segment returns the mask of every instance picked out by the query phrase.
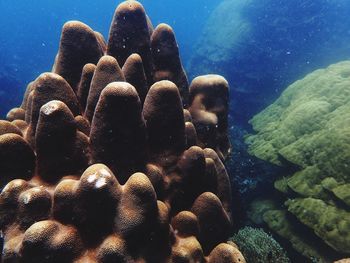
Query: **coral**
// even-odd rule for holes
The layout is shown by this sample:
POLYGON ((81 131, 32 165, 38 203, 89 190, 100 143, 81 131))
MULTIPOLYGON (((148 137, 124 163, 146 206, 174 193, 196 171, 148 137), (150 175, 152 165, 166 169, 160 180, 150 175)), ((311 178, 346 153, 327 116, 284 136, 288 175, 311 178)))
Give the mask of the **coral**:
POLYGON ((253 201, 249 204, 250 206, 247 212, 248 217, 253 223, 257 225, 261 225, 264 221, 263 220, 263 216, 265 212, 279 208, 278 204, 273 200, 269 199, 258 199, 253 201))
POLYGON ((182 97, 184 106, 187 106, 188 102, 188 81, 180 60, 178 47, 176 41, 174 33, 171 27, 165 24, 160 24, 155 28, 153 33, 151 37, 151 46, 154 63, 154 80, 157 81, 163 79, 168 79, 172 81, 176 84, 179 89, 181 97, 182 97))
POLYGON ((245 227, 240 229, 238 233, 233 236, 230 240, 237 244, 245 258, 247 262, 266 263, 270 262, 275 263, 286 263, 290 262, 285 252, 275 239, 262 230, 250 227, 245 227))
POLYGON ((312 198, 306 198, 300 199, 298 198, 285 202, 288 207, 288 211, 295 215, 302 223, 309 227, 330 246, 337 250, 348 252, 350 245, 350 236, 349 232, 350 224, 350 214, 346 211, 325 203, 324 201, 312 198))
POLYGON ((268 227, 281 237, 289 241, 292 247, 306 258, 305 260, 312 260, 316 262, 325 263, 332 262, 334 258, 339 258, 339 255, 338 255, 326 245, 321 242, 312 232, 300 223, 293 220, 287 212, 286 210, 269 210, 263 214, 263 218, 266 223, 268 227))
POLYGON ((227 136, 228 122, 228 104, 229 90, 227 81, 223 77, 219 77, 216 75, 208 75, 204 76, 196 77, 192 82, 190 86, 190 105, 189 110, 193 118, 193 122, 199 132, 198 135, 203 147, 209 147, 215 149, 216 151, 222 159, 226 158, 230 151, 230 143, 227 136))
MULTIPOLYGON (((345 61, 330 66, 325 69, 318 70, 289 86, 275 102, 263 111, 254 117, 251 121, 256 134, 247 136, 246 141, 249 146, 249 152, 257 157, 281 166, 292 167, 297 167, 297 171, 289 175, 280 174, 281 178, 275 182, 275 188, 290 199, 285 204, 289 214, 293 214, 299 222, 308 227, 324 244, 341 254, 350 254, 350 221, 348 188, 350 181, 349 173, 350 131, 349 120, 350 105, 347 98, 350 94, 350 62, 345 61)), ((271 221, 272 213, 264 217, 269 225, 273 225, 271 221)))
POLYGON ((224 78, 216 75, 198 77, 188 88, 187 77, 182 67, 174 33, 169 26, 162 24, 154 29, 141 4, 136 1, 125 1, 118 6, 114 15, 107 44, 99 33, 80 22, 74 21, 66 23, 63 27, 59 49, 52 72, 44 73, 28 85, 21 107, 9 111, 8 121, 0 121, 0 161, 1 185, 6 184, 0 195, 0 227, 4 235, 3 262, 172 262, 245 263, 244 258, 237 248, 226 242, 232 226, 230 181, 222 161, 230 150, 227 133, 228 85, 224 78))

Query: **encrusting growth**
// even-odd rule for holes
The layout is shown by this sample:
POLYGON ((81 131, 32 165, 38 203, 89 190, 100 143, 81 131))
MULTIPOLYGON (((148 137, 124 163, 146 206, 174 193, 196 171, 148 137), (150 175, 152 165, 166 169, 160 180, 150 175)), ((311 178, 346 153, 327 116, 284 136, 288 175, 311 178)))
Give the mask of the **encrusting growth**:
POLYGON ((227 241, 234 218, 231 214, 231 194, 229 178, 222 162, 230 150, 227 134, 228 85, 222 77, 214 75, 200 77, 194 80, 189 89, 186 75, 182 67, 174 34, 169 26, 162 24, 154 29, 141 4, 136 1, 126 1, 118 5, 113 20, 107 45, 101 35, 80 22, 69 22, 64 25, 60 45, 53 72, 42 74, 28 86, 21 107, 10 110, 7 121, 0 121, 0 161, 1 183, 4 187, 0 196, 0 227, 4 235, 3 262, 47 263, 84 262, 172 262, 245 263, 244 258, 237 248, 227 241))

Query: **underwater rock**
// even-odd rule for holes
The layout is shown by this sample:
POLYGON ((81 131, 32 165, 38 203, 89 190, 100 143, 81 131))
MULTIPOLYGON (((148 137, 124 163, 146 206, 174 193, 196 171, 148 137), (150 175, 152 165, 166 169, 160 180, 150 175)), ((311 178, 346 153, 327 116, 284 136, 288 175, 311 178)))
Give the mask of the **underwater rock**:
POLYGON ((2 186, 6 183, 0 195, 0 227, 4 237, 3 262, 158 262, 179 262, 245 263, 244 258, 237 248, 227 242, 235 218, 231 213, 232 202, 230 181, 223 162, 230 149, 227 133, 228 85, 225 79, 216 75, 198 77, 201 81, 188 91, 186 76, 182 68, 174 35, 169 26, 163 24, 151 32, 150 22, 141 4, 135 1, 125 1, 117 7, 111 27, 107 47, 101 35, 80 22, 67 22, 63 28, 60 46, 53 72, 41 74, 35 81, 29 84, 20 109, 25 114, 8 114, 9 121, 0 121, 0 169, 2 186), (177 62, 172 65, 164 64, 163 59, 177 62), (209 115, 216 122, 208 123, 205 115, 209 115), (195 99, 196 105, 191 101, 187 107, 188 96, 195 99), (205 133, 210 127, 211 135, 208 139, 205 133), (162 71, 168 74, 157 74, 162 71))
MULTIPOLYGON (((297 220, 310 229, 312 233, 340 255, 350 255, 350 221, 349 188, 350 178, 349 174, 350 132, 350 104, 348 99, 350 95, 350 61, 345 61, 330 66, 325 69, 317 70, 289 86, 275 102, 251 120, 255 134, 245 137, 250 153, 262 159, 280 166, 298 167, 297 171, 289 175, 278 174, 282 177, 275 182, 275 188, 289 199, 285 204, 289 214, 293 214, 297 220)), ((265 222, 280 234, 272 222, 272 212, 265 212, 264 217, 265 222)), ((293 235, 293 231, 289 231, 289 236, 293 235)), ((299 246, 299 251, 303 253, 299 246)))

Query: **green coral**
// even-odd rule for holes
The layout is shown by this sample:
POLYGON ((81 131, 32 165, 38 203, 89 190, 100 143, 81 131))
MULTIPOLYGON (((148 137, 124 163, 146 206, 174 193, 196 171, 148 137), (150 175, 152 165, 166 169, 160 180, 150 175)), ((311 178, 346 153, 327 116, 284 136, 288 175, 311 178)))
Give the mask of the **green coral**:
POLYGON ((346 144, 350 150, 350 137, 348 136, 350 132, 350 103, 348 99, 350 96, 350 62, 346 61, 331 66, 326 69, 318 70, 308 75, 303 79, 296 82, 287 88, 275 102, 263 111, 255 116, 250 122, 257 134, 248 136, 245 141, 250 145, 249 149, 250 153, 260 158, 282 166, 281 156, 282 157, 302 167, 310 166, 328 158, 337 159, 338 154, 334 155, 335 151, 341 142, 346 144), (322 147, 330 147, 327 152, 332 152, 333 156, 325 156, 324 150, 317 152, 322 147))
POLYGON ((285 251, 283 249, 276 240, 261 229, 258 229, 250 227, 245 227, 232 237, 231 240, 238 245, 239 248, 248 263, 289 263, 290 261, 286 255, 285 251))
POLYGON ((301 222, 310 228, 313 229, 317 236, 321 237, 327 244, 335 249, 345 253, 350 253, 350 214, 346 211, 325 203, 324 201, 312 198, 299 198, 287 201, 288 211, 295 215, 301 222))
MULTIPOLYGON (((301 169, 291 175, 278 175, 282 177, 275 182, 275 188, 288 198, 295 198, 285 203, 289 208, 282 213, 293 214, 299 222, 307 227, 329 247, 340 253, 350 253, 350 99, 350 61, 345 61, 330 66, 324 69, 317 70, 289 86, 274 103, 258 114, 250 121, 256 134, 246 136, 246 142, 249 147, 249 153, 269 162, 282 166, 290 162, 301 169)), ((271 228, 282 236, 292 240, 293 231, 287 231, 289 235, 280 231, 273 219, 272 215, 280 219, 284 218, 282 214, 275 212, 271 214, 265 211, 264 220, 271 228)), ((301 246, 296 246, 297 250, 305 255, 306 253, 301 246)))
POLYGON ((349 188, 350 190, 350 185, 349 183, 345 184, 342 184, 338 182, 332 177, 328 177, 321 182, 323 188, 327 190, 333 194, 334 196, 345 204, 350 207, 350 193, 349 188))
POLYGON ((280 208, 279 204, 277 204, 274 200, 268 199, 259 200, 261 199, 252 201, 247 212, 247 214, 248 218, 255 224, 259 225, 263 223, 263 216, 266 211, 278 209, 280 208))
POLYGON ((285 194, 287 194, 289 191, 288 183, 288 179, 287 177, 283 177, 275 181, 274 186, 277 190, 285 194))
POLYGON ((308 259, 312 260, 319 263, 329 263, 334 261, 332 257, 333 252, 329 249, 321 244, 317 239, 311 235, 308 235, 300 224, 291 221, 288 215, 286 210, 271 210, 264 213, 263 218, 267 225, 271 229, 280 236, 289 241, 294 249, 298 251, 308 259))
POLYGON ((343 201, 343 202, 349 206, 350 206, 350 193, 349 188, 350 190, 350 184, 345 184, 336 187, 332 189, 332 191, 336 197, 343 201))

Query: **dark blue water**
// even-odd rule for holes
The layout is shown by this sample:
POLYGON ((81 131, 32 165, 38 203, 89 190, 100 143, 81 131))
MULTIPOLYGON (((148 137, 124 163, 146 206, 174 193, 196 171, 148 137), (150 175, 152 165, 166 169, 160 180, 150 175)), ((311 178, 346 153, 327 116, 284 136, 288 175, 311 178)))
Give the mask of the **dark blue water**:
MULTIPOLYGON (((69 0, 53 1, 36 0, 30 1, 22 1, 0 0, 0 37, 0 116, 4 116, 9 109, 19 104, 26 84, 37 77, 40 73, 51 70, 55 56, 57 52, 62 25, 69 20, 78 20, 87 24, 95 30, 100 32, 107 38, 112 17, 115 9, 121 1, 111 0, 99 1, 89 0, 67 1, 69 0)), ((184 63, 192 52, 193 46, 212 10, 221 0, 208 0, 176 1, 170 0, 158 1, 146 0, 142 2, 154 26, 162 22, 167 23, 172 26, 176 33, 184 63)))
POLYGON ((229 81, 231 88, 232 106, 231 113, 236 123, 246 127, 249 119, 258 112, 273 102, 287 86, 316 69, 327 67, 330 64, 345 60, 350 58, 350 1, 345 0, 226 0, 218 7, 197 44, 197 50, 206 50, 209 55, 202 51, 197 52, 191 59, 189 73, 191 77, 199 74, 215 72, 225 76, 229 81))

